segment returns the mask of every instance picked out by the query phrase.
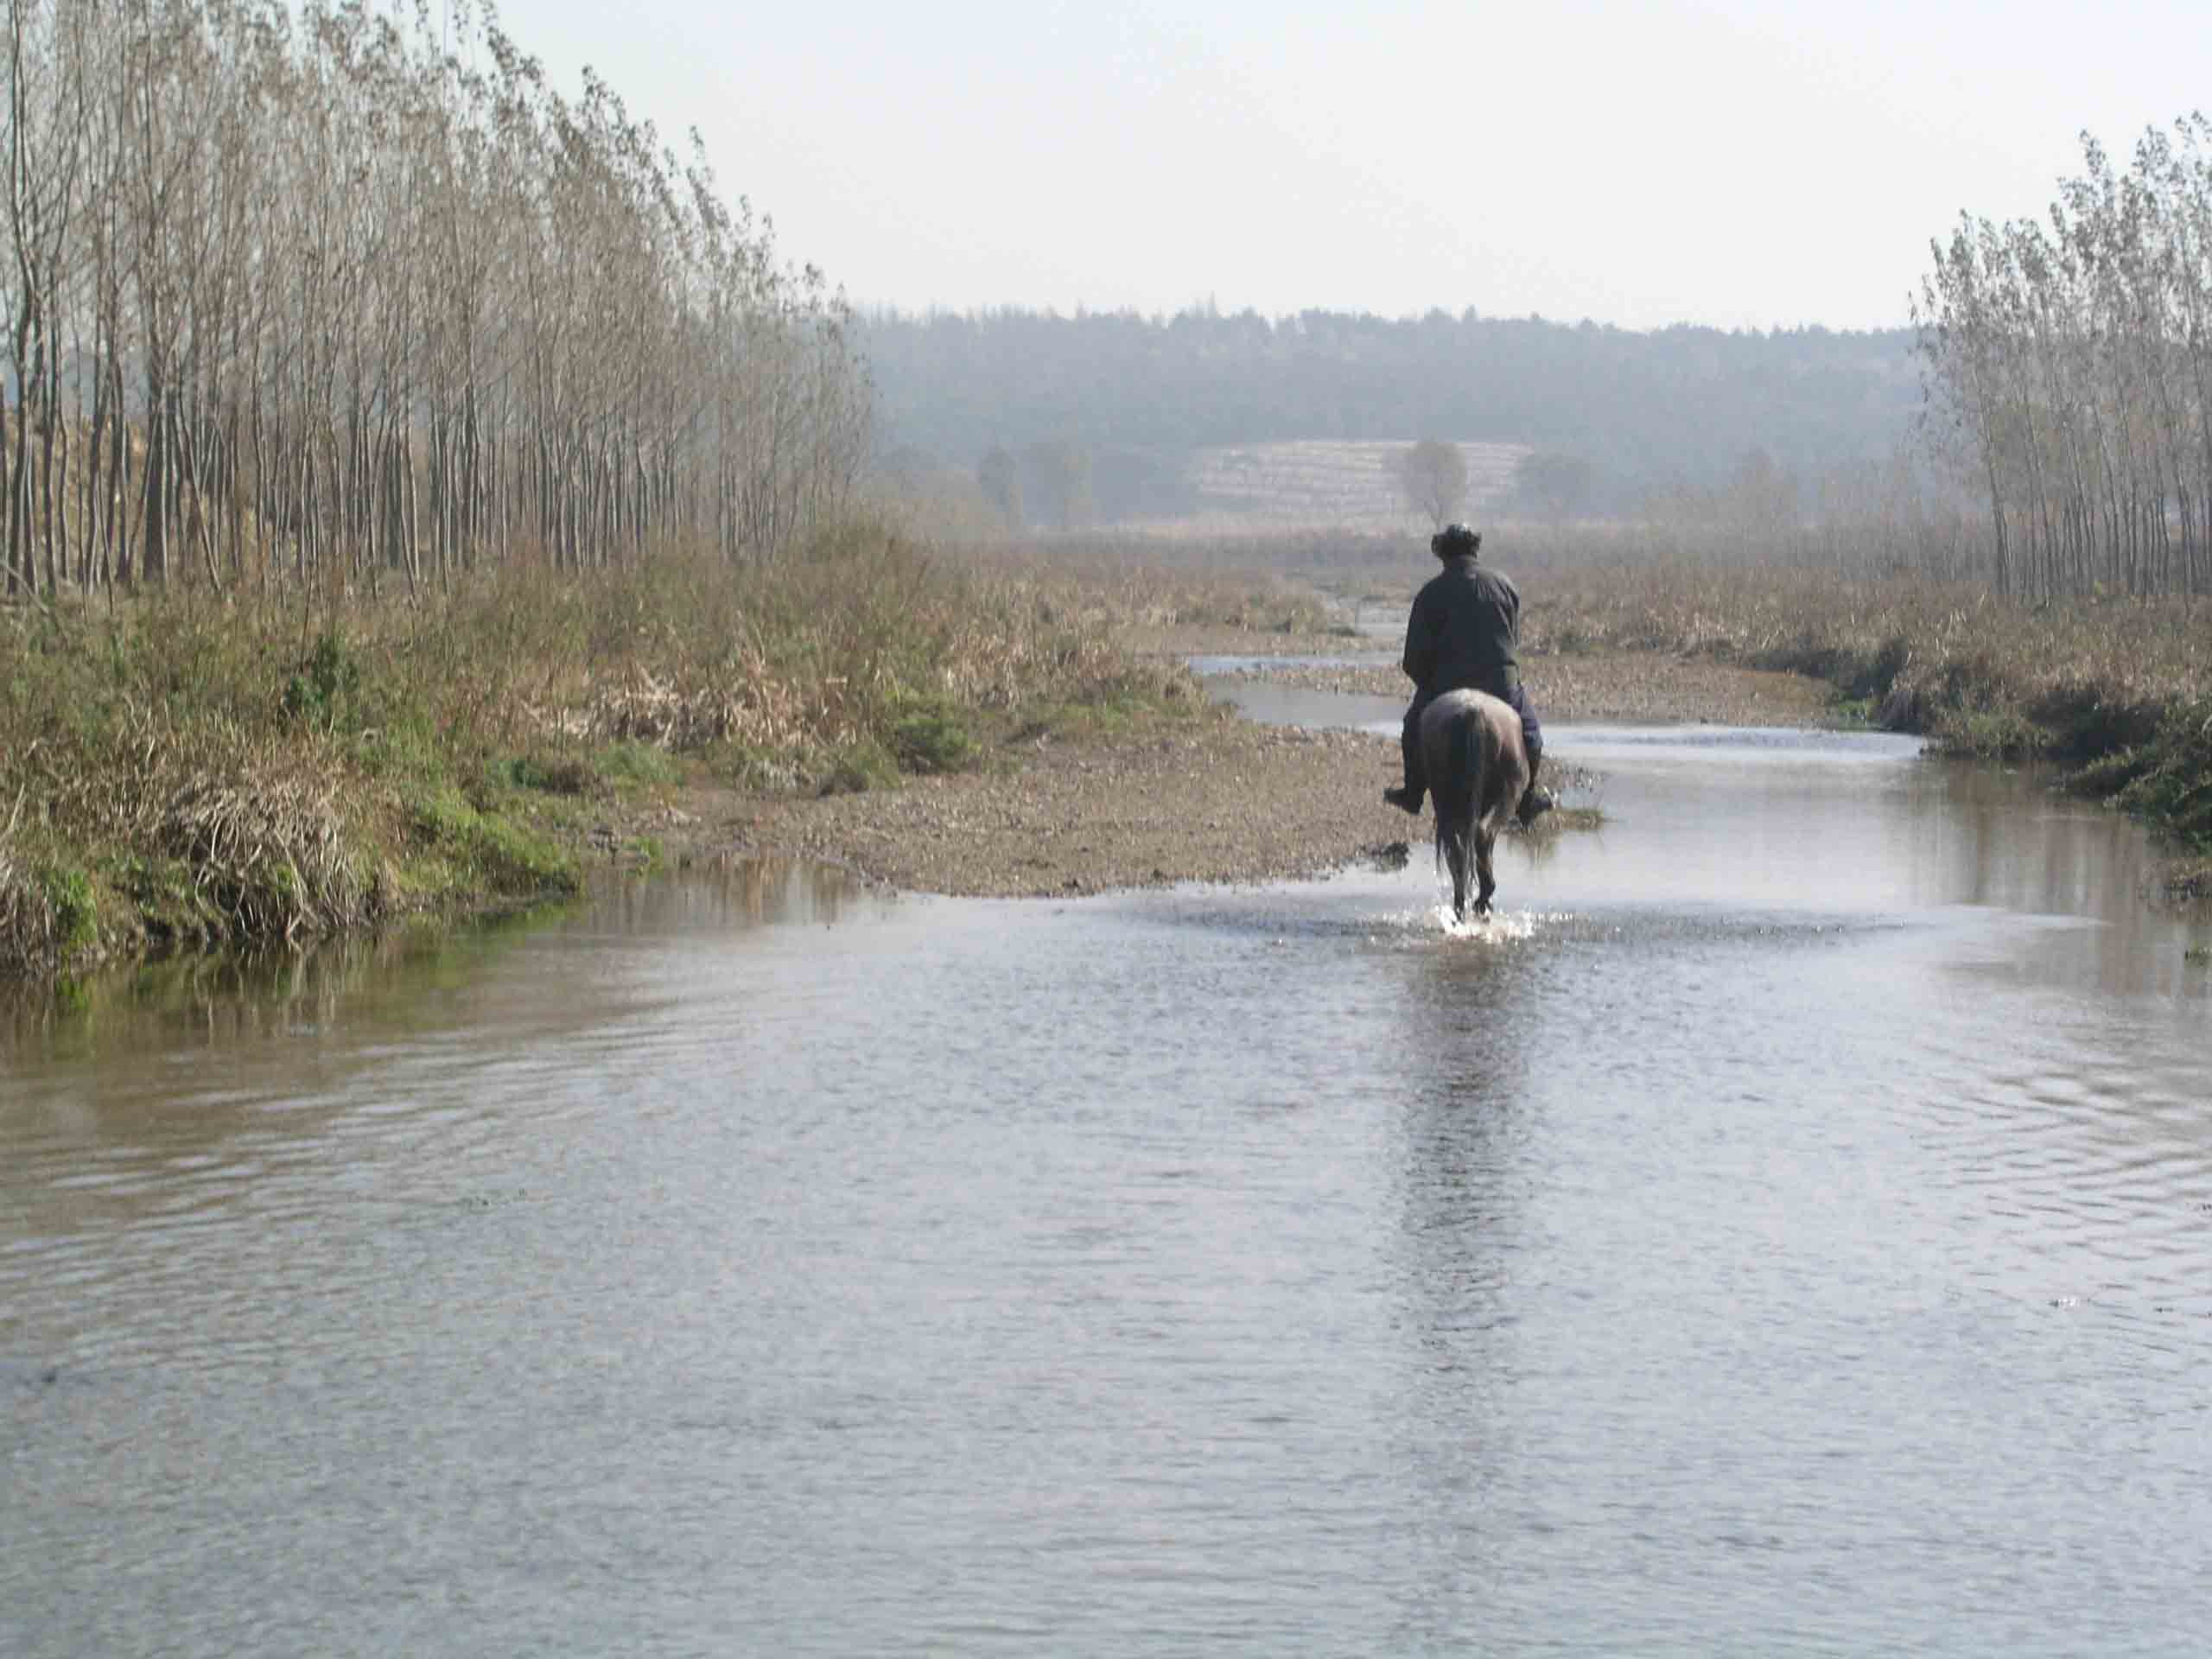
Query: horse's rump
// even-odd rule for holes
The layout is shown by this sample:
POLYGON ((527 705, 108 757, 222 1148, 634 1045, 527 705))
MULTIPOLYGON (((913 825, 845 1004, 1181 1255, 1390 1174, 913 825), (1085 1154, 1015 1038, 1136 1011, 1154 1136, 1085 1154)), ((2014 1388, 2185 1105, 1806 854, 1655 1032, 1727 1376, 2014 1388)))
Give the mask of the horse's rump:
POLYGON ((1420 741, 1429 790, 1434 800, 1437 852, 1452 868, 1455 910, 1464 914, 1469 853, 1472 851, 1480 884, 1478 908, 1485 909, 1495 886, 1491 866, 1493 844, 1506 819, 1515 812, 1530 779, 1521 719, 1510 705, 1479 691, 1457 690, 1437 696, 1424 711, 1420 726, 1420 741))
POLYGON ((1440 804, 1472 809, 1475 816, 1486 817, 1502 807, 1507 813, 1515 809, 1528 783, 1529 771, 1521 718, 1510 704, 1478 690, 1457 690, 1440 695, 1424 711, 1419 731, 1429 788, 1440 804))

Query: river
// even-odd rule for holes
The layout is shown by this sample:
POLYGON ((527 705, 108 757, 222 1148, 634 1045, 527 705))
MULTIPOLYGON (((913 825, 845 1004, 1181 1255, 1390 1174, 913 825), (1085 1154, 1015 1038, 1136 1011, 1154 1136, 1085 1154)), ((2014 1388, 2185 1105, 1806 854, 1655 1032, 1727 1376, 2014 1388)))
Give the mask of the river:
MULTIPOLYGON (((0 1049, 0 1654, 195 1654, 2197 1653, 2212 1627, 2212 1024, 2211 933, 2145 902, 2156 859, 2136 828, 2010 774, 1936 762, 1886 735, 1554 727, 1553 754, 1599 772, 1605 828, 1502 847, 1498 918, 1450 926, 1428 857, 1309 883, 1002 903, 887 895, 798 864, 610 887, 571 913, 438 944, 353 945, 264 967, 149 975, 61 1020, 19 1020, 0 1049)), ((1389 719, 1356 703, 1287 705, 1248 690, 1260 717, 1389 719)))

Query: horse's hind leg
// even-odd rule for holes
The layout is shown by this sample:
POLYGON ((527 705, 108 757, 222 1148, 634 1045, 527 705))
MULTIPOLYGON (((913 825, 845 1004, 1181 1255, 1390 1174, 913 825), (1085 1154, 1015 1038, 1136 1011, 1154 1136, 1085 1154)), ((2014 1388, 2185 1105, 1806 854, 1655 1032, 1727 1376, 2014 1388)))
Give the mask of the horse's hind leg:
POLYGON ((1452 882, 1454 918, 1464 921, 1467 912, 1467 891, 1469 884, 1469 855, 1466 838, 1454 835, 1447 839, 1446 849, 1446 860, 1452 882))
POLYGON ((1478 878, 1479 890, 1475 905, 1476 914, 1486 916, 1491 912, 1491 898, 1496 890, 1492 858, 1496 836, 1494 832, 1478 829, 1474 836, 1476 872, 1478 878))

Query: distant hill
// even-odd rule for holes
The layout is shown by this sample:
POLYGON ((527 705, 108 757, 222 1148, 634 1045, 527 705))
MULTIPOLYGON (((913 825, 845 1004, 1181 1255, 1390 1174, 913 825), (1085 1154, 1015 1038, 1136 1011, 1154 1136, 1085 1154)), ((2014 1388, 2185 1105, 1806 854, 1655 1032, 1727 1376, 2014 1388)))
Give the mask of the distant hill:
MULTIPOLYGON (((1191 452, 1185 470, 1190 504, 1186 512, 1158 518, 1131 518, 1123 521, 1133 528, 1231 535, 1348 528, 1366 531, 1427 533, 1432 525, 1402 499, 1395 462, 1414 438, 1409 435, 1392 441, 1309 441, 1205 448, 1191 452)), ((1484 518, 1507 499, 1524 447, 1468 442, 1459 447, 1469 468, 1465 513, 1484 518)))
POLYGON ((1764 333, 1680 327, 1654 332, 1438 313, 1405 321, 1314 310, 1281 320, 1194 310, 1168 317, 1007 310, 974 315, 875 313, 861 329, 888 443, 970 475, 988 453, 1078 452, 1089 467, 1089 512, 1105 523, 1204 512, 1230 462, 1205 454, 1287 444, 1402 445, 1421 435, 1572 458, 1586 482, 1587 511, 1630 510, 1657 493, 1719 486, 1757 452, 1806 482, 1889 457, 1907 436, 1922 394, 1910 330, 1842 334, 1816 327, 1764 333))

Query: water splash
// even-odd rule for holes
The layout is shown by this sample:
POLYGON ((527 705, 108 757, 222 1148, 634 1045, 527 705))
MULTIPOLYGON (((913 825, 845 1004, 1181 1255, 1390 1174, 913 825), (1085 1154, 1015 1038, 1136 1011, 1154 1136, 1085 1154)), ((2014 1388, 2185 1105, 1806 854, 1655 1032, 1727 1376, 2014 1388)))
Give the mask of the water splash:
MULTIPOLYGON (((1446 939, 1475 944, 1497 946, 1529 941, 1550 928, 1573 919, 1568 913, 1535 911, 1497 912, 1487 917, 1471 917, 1463 921, 1455 918, 1448 899, 1393 913, 1384 919, 1397 944, 1406 947, 1421 947, 1432 942, 1440 933, 1446 939)), ((1382 936, 1370 934, 1373 942, 1382 943, 1382 936)))
POLYGON ((1440 903, 1429 912, 1447 938, 1496 946, 1533 939, 1545 918, 1534 912, 1496 912, 1486 917, 1470 916, 1464 921, 1455 918, 1449 903, 1440 903))

